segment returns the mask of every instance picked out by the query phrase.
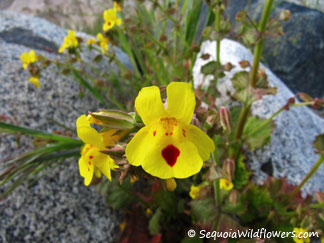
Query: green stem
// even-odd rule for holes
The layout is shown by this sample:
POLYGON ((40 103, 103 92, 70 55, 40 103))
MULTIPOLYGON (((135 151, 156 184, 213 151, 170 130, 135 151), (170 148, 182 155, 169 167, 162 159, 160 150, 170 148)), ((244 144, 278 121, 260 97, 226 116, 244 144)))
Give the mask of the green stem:
POLYGON ((252 68, 252 70, 250 74, 250 86, 254 88, 256 86, 257 78, 257 74, 259 67, 260 62, 264 44, 264 34, 270 15, 272 8, 272 7, 274 0, 267 0, 264 7, 260 22, 259 21, 258 30, 260 35, 260 39, 254 50, 254 58, 252 68))
POLYGON ((216 21, 215 19, 216 25, 216 31, 218 34, 219 35, 216 42, 216 59, 217 67, 218 69, 221 65, 220 58, 220 45, 221 39, 220 35, 221 29, 221 0, 218 0, 217 4, 218 4, 215 15, 216 21))
POLYGON ((214 185, 214 195, 217 208, 218 206, 219 208, 221 204, 220 191, 220 186, 219 179, 216 179, 214 182, 213 187, 214 185))
POLYGON ((321 165, 323 163, 324 159, 324 155, 321 155, 320 157, 309 172, 308 173, 301 183, 298 185, 290 195, 292 198, 300 189, 301 191, 301 189, 304 185, 313 175, 321 165))
MULTIPOLYGON (((267 0, 264 7, 260 22, 259 21, 258 29, 260 33, 261 39, 257 45, 256 45, 254 53, 254 57, 252 69, 250 75, 250 79, 249 86, 253 88, 255 87, 257 79, 257 74, 258 70, 264 43, 264 34, 266 27, 271 11, 274 0, 267 0)), ((246 104, 242 107, 241 111, 237 128, 235 132, 235 140, 238 140, 237 141, 241 139, 244 127, 251 109, 251 104, 246 104)), ((231 156, 234 160, 236 158, 238 151, 231 152, 231 156)))

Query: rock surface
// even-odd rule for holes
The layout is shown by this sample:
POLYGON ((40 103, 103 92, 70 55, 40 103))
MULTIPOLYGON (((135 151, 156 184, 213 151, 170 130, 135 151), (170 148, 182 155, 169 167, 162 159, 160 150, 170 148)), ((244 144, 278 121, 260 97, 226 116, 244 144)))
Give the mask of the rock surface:
MULTIPOLYGON (((282 10, 287 9, 291 11, 291 17, 289 21, 282 23, 284 29, 285 35, 276 39, 267 39, 263 55, 269 68, 294 92, 305 92, 314 97, 320 97, 324 96, 324 70, 319 63, 324 63, 324 13, 318 10, 308 8, 303 6, 288 2, 277 0, 274 5, 275 7, 271 15, 275 16, 279 14, 282 10)), ((246 9, 254 19, 260 16, 265 0, 230 0, 226 12, 233 23, 237 12, 242 9, 246 9)))
MULTIPOLYGON (((102 106, 86 92, 84 99, 79 97, 79 86, 76 81, 61 75, 57 68, 51 67, 42 72, 40 82, 42 87, 38 89, 28 81, 29 73, 23 69, 20 59, 21 53, 33 49, 40 54, 54 59, 59 57, 55 54, 67 31, 41 19, 4 11, 0 11, 0 114, 10 117, 21 126, 52 132, 54 130, 63 130, 55 121, 73 129, 77 118, 91 110, 96 110, 102 106)), ((108 208, 103 198, 91 187, 85 187, 78 171, 77 157, 69 163, 65 162, 54 169, 47 170, 45 176, 35 184, 30 187, 24 186, 15 191, 5 200, 0 203, 0 242, 114 242, 118 228, 120 218, 117 213, 108 208)), ((0 155, 0 161, 9 156, 14 156, 32 147, 31 139, 23 136, 21 142, 21 147, 17 147, 14 136, 10 136, 1 138, 0 155)), ((2 192, 5 188, 0 188, 2 192)))
MULTIPOLYGON (((309 109, 305 107, 293 107, 289 111, 285 111, 275 118, 275 128, 273 132, 270 144, 266 146, 263 150, 259 150, 248 157, 251 167, 255 172, 255 179, 259 184, 266 179, 267 175, 261 169, 262 166, 269 166, 269 162, 273 168, 273 176, 278 177, 286 177, 289 183, 296 185, 301 181, 314 164, 318 157, 314 152, 312 143, 316 135, 324 132, 324 120, 309 109)), ((233 88, 230 79, 235 72, 242 70, 237 62, 244 60, 248 60, 252 63, 252 55, 249 50, 237 42, 225 38, 221 43, 221 60, 222 64, 229 62, 236 66, 222 79, 218 80, 218 89, 225 95, 227 90, 232 92, 233 88)), ((278 94, 274 96, 265 96, 263 100, 254 103, 252 110, 253 114, 263 118, 267 118, 287 103, 288 99, 295 96, 281 80, 274 75, 268 68, 266 71, 271 85, 278 87, 278 94)), ((201 67, 208 62, 215 59, 216 47, 216 42, 207 41, 202 44, 200 53, 198 57, 206 53, 211 54, 210 59, 206 60, 199 58, 196 61, 193 71, 195 86, 204 81, 207 86, 212 76, 205 76, 199 72, 201 67)), ((303 188, 303 193, 311 193, 315 190, 320 190, 324 191, 324 166, 321 166, 317 172, 303 188)), ((215 101, 219 104, 226 100, 226 96, 215 101)), ((261 68, 266 68, 262 65, 261 68)))

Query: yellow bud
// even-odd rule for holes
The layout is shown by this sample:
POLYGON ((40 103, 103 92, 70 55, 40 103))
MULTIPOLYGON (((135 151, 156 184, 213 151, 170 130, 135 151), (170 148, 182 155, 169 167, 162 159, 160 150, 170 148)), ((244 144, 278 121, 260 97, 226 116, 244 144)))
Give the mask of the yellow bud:
POLYGON ((168 191, 173 191, 175 190, 177 185, 174 179, 175 178, 169 178, 171 179, 166 179, 166 186, 168 191))

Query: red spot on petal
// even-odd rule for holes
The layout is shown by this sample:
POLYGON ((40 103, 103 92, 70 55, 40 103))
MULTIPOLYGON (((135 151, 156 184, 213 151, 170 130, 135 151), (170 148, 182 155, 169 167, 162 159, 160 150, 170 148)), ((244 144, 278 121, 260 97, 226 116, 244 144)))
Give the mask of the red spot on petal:
POLYGON ((153 131, 153 136, 156 136, 156 131, 153 131))
POLYGON ((89 165, 91 165, 91 163, 92 162, 88 161, 89 165))
POLYGON ((176 162, 178 157, 180 154, 180 150, 176 147, 173 145, 167 145, 162 151, 162 155, 165 160, 168 164, 169 166, 173 167, 176 162))
POLYGON ((165 135, 168 136, 168 133, 166 131, 165 135))
POLYGON ((186 137, 186 132, 183 128, 182 130, 183 136, 186 137))
POLYGON ((89 156, 90 159, 94 159, 93 158, 92 154, 91 156, 89 156))
POLYGON ((172 136, 173 134, 171 131, 170 135, 172 136))
POLYGON ((89 173, 90 172, 90 168, 88 168, 89 173))

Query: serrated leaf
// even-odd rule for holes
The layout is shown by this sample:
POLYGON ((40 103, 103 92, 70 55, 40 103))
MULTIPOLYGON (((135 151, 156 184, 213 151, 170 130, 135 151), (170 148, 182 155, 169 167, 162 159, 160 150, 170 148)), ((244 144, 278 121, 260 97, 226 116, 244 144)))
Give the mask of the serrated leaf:
POLYGON ((241 154, 237 161, 235 171, 235 177, 233 181, 232 181, 234 185, 234 188, 238 189, 242 189, 247 183, 249 181, 249 177, 251 173, 251 172, 246 169, 244 162, 245 157, 242 155, 241 154))
POLYGON ((313 145, 315 149, 315 152, 324 155, 324 134, 322 134, 317 136, 316 135, 315 141, 314 139, 313 145))
POLYGON ((209 199, 195 200, 191 202, 191 208, 194 214, 202 223, 206 223, 213 219, 216 216, 217 212, 217 211, 214 205, 214 200, 210 198, 209 199))
POLYGON ((132 186, 129 179, 125 179, 122 185, 109 183, 110 186, 108 190, 107 197, 107 201, 106 199, 107 204, 116 209, 124 209, 128 207, 133 201, 135 198, 128 193, 125 191, 131 191, 132 186))
POLYGON ((240 91, 244 89, 248 86, 249 80, 249 73, 246 71, 243 71, 235 73, 231 80, 232 80, 233 87, 234 87, 236 91, 240 91))
POLYGON ((252 117, 249 117, 244 127, 243 134, 244 139, 245 137, 245 142, 250 150, 253 151, 256 149, 260 149, 270 142, 271 134, 274 127, 274 126, 273 122, 265 123, 264 120, 259 118, 255 116, 250 116, 252 117))
POLYGON ((151 235, 155 235, 159 233, 161 228, 159 221, 162 214, 160 207, 154 214, 150 220, 149 223, 148 228, 151 234, 151 235))
POLYGON ((215 74, 215 73, 217 69, 217 65, 216 61, 211 61, 209 62, 203 66, 201 68, 201 73, 203 73, 205 75, 215 74))

